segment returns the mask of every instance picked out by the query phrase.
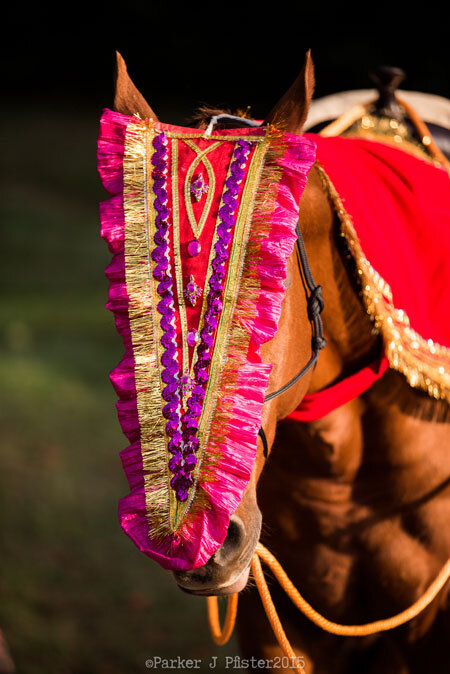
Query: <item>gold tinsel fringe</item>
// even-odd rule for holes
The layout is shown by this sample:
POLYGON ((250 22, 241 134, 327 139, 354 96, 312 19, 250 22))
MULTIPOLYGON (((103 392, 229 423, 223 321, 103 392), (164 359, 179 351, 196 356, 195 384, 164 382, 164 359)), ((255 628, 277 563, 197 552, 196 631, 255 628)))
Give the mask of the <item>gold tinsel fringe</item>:
POLYGON ((152 208, 151 197, 147 191, 147 145, 152 132, 144 121, 127 125, 123 169, 124 187, 125 241, 125 264, 127 291, 129 299, 129 317, 135 363, 135 378, 142 458, 145 488, 146 513, 152 537, 157 538, 166 534, 169 517, 168 474, 166 444, 164 425, 161 421, 161 390, 158 360, 158 326, 154 318, 153 279, 149 269, 148 252, 148 239, 150 235, 147 229, 152 208))

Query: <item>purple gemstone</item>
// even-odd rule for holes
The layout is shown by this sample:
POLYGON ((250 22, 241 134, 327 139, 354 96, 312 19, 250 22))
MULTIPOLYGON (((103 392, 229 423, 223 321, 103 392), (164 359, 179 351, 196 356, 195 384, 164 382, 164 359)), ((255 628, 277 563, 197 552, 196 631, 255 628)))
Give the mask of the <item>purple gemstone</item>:
POLYGON ((171 453, 175 453, 179 451, 180 449, 181 437, 181 433, 177 430, 173 435, 169 441, 168 446, 168 448, 171 453))
POLYGON ((223 244, 220 240, 215 243, 214 248, 214 249, 216 253, 216 258, 221 260, 224 261, 228 259, 228 253, 226 249, 224 248, 223 244))
POLYGON ((208 303, 212 310, 215 314, 220 313, 223 307, 223 304, 219 297, 211 298, 208 297, 208 303))
POLYGON ((196 373, 196 380, 200 383, 204 383, 208 381, 208 374, 205 368, 199 368, 196 373))
POLYGON ((174 357, 173 359, 171 356, 167 365, 165 365, 165 369, 164 372, 167 372, 173 375, 175 375, 178 371, 178 364, 174 357))
POLYGON ((188 402, 188 405, 191 412, 195 417, 199 417, 201 413, 202 409, 202 405, 201 405, 197 402, 191 398, 188 402))
POLYGON ((214 343, 214 339, 213 335, 210 334, 204 330, 202 330, 201 335, 202 343, 204 343, 207 347, 211 347, 214 343))
POLYGON ((153 275, 156 280, 160 281, 166 278, 170 278, 167 274, 167 270, 169 266, 169 261, 165 256, 157 265, 153 271, 153 275))
POLYGON ((162 346, 166 349, 171 349, 172 346, 175 347, 173 340, 172 336, 171 338, 166 332, 165 334, 163 334, 161 338, 161 342, 162 346))
POLYGON ((169 402, 173 400, 178 399, 177 390, 178 392, 178 384, 176 381, 172 381, 171 383, 165 386, 162 392, 162 396, 165 401, 169 402))
POLYGON ((176 415, 177 418, 173 418, 168 420, 166 426, 166 432, 168 436, 173 436, 174 434, 177 430, 178 426, 178 415, 176 415))
POLYGON ((162 219, 167 220, 169 216, 170 212, 166 205, 165 206, 161 205, 161 208, 158 209, 158 213, 159 215, 162 219))
POLYGON ((219 217, 224 221, 230 221, 230 220, 234 222, 234 218, 232 215, 230 208, 227 204, 223 204, 225 205, 221 206, 218 212, 219 217))
POLYGON ((184 416, 183 420, 185 425, 187 429, 198 429, 198 419, 195 418, 188 413, 187 412, 184 416))
POLYGON ((160 213, 164 218, 164 214, 163 209, 166 208, 167 198, 167 192, 164 190, 159 190, 158 195, 154 202, 154 206, 158 213, 160 213))
POLYGON ((186 452, 190 453, 194 453, 198 450, 199 444, 199 439, 194 435, 195 431, 191 431, 191 435, 184 438, 184 447, 186 452))
POLYGON ((156 231, 154 237, 154 241, 158 246, 161 245, 167 244, 165 237, 163 233, 159 231, 156 231))
MULTIPOLYGON (((232 237, 231 233, 224 228, 221 231, 221 233, 218 231, 219 236, 222 243, 226 246, 231 242, 232 237)), ((219 228, 223 226, 219 224, 218 230, 220 229, 219 228)))
POLYGON ((171 295, 163 297, 162 298, 159 302, 158 301, 157 308, 158 312, 162 314, 167 315, 172 299, 171 295))
POLYGON ((155 219, 155 224, 158 232, 162 234, 165 234, 168 230, 169 226, 167 220, 161 216, 157 215, 155 219))
POLYGON ((203 400, 205 396, 205 391, 202 386, 198 385, 197 385, 193 388, 192 395, 197 397, 203 400))
POLYGON ((205 313, 205 329, 207 329, 209 333, 210 332, 215 331, 217 328, 218 323, 217 320, 214 315, 210 314, 207 318, 205 313))
POLYGON ((154 166, 151 175, 154 181, 160 180, 165 182, 166 178, 167 171, 167 167, 160 167, 154 166))
POLYGON ((180 468, 172 479, 170 484, 173 488, 182 487, 186 487, 190 486, 193 482, 193 477, 191 473, 187 471, 182 468, 180 468))
POLYGON ((223 262, 219 259, 215 258, 212 263, 212 267, 217 275, 222 276, 224 275, 225 269, 223 262))
POLYGON ((242 180, 245 174, 245 172, 237 163, 233 163, 231 166, 230 171, 231 175, 238 181, 242 180))
POLYGON ((160 323, 161 328, 165 331, 170 338, 174 338, 176 333, 175 327, 170 323, 170 319, 167 317, 163 315, 161 318, 160 323))
POLYGON ((220 296, 222 292, 223 288, 221 283, 220 281, 215 274, 213 274, 209 281, 210 290, 211 291, 209 292, 215 296, 220 296))
POLYGON ((174 347, 169 350, 168 348, 162 355, 161 358, 161 362, 163 366, 170 369, 171 368, 173 363, 175 362, 173 358, 174 354, 174 351, 176 351, 175 345, 172 346, 174 347))
POLYGON ((181 467, 182 455, 178 452, 174 454, 174 455, 169 461, 168 465, 171 472, 174 473, 181 467))
POLYGON ((156 150, 152 156, 151 161, 152 165, 158 169, 160 171, 164 168, 166 161, 167 157, 167 153, 165 149, 158 149, 160 150, 156 150))
POLYGON ((166 181, 165 177, 161 176, 156 177, 154 176, 153 191, 157 192, 162 189, 165 189, 166 181))
POLYGON ((193 454, 187 454, 185 457, 185 470, 190 471, 194 470, 195 467, 197 463, 197 457, 193 454))
POLYGON ((200 253, 201 249, 201 245, 199 241, 195 240, 192 241, 188 243, 188 252, 189 256, 194 257, 198 255, 200 253))
POLYGON ((176 369, 172 372, 172 368, 168 368, 162 371, 161 376, 162 381, 166 384, 172 384, 174 380, 174 375, 177 371, 177 368, 175 364, 176 369))
POLYGON ((155 149, 157 149, 166 146, 168 141, 164 133, 160 133, 154 137, 152 144, 155 149))
POLYGON ((199 337, 198 332, 195 330, 189 330, 187 334, 187 340, 188 346, 193 347, 198 343, 199 337))
POLYGON ((174 413, 175 413, 178 406, 178 400, 175 400, 168 403, 162 408, 162 413, 164 417, 164 418, 169 419, 169 420, 173 418, 174 413))
POLYGON ((240 188, 236 180, 233 176, 229 176, 225 182, 225 186, 227 187, 228 191, 235 195, 239 194, 240 188))
POLYGON ((190 190, 191 192, 197 202, 202 198, 203 194, 207 193, 209 189, 208 185, 204 181, 202 172, 193 180, 190 190))
POLYGON ((167 243, 164 241, 162 245, 158 246, 152 251, 151 256, 152 260, 158 263, 162 261, 165 256, 165 253, 167 249, 167 243))
POLYGON ((230 207, 231 211, 235 210, 237 206, 237 199, 229 192, 231 191, 227 191, 223 196, 223 202, 230 207))
POLYGON ((171 290, 172 285, 172 281, 169 277, 164 279, 159 283, 157 287, 157 291, 159 295, 162 295, 166 293, 171 290))

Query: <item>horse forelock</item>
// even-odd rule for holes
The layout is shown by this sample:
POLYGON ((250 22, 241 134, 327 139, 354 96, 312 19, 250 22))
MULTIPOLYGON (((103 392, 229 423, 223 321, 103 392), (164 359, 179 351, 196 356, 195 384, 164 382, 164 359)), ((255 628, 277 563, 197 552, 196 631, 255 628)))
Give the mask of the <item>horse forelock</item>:
MULTIPOLYGON (((205 104, 198 108, 192 117, 188 120, 189 124, 201 129, 206 129, 211 118, 218 115, 225 114, 236 116, 251 120, 255 119, 249 115, 249 108, 245 109, 238 108, 237 110, 233 110, 230 108, 218 108, 205 104)), ((236 128, 236 120, 218 120, 215 126, 216 129, 231 128, 236 128)))

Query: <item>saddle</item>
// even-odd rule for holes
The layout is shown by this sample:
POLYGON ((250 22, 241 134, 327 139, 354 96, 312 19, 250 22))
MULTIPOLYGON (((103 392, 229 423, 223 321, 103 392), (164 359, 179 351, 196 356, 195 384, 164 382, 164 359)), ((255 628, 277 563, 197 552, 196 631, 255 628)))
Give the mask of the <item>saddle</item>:
MULTIPOLYGON (((378 98, 365 105, 357 104, 347 110, 337 118, 321 119, 307 128, 308 132, 327 136, 359 137, 392 144, 406 151, 410 151, 420 157, 435 159, 436 155, 431 149, 437 150, 442 164, 450 158, 450 129, 435 121, 427 121, 426 126, 407 99, 398 95, 397 90, 406 76, 402 69, 385 66, 369 73, 377 88, 378 98)), ((442 114, 437 118, 442 121, 442 114)))

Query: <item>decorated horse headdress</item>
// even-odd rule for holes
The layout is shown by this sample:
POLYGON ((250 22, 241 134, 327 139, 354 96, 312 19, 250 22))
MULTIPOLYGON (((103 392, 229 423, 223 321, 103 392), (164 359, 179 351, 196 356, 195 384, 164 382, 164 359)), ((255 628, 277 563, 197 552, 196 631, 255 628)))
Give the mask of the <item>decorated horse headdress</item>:
POLYGON ((131 444, 121 453, 131 492, 120 501, 119 514, 122 527, 141 550, 168 569, 191 569, 204 565, 226 538, 229 520, 239 504, 251 476, 263 406, 271 365, 261 361, 260 346, 275 336, 285 289, 286 263, 294 247, 300 197, 316 155, 314 142, 269 126, 208 132, 159 123, 106 110, 102 116, 98 152, 101 181, 112 197, 101 205, 102 234, 115 256, 106 271, 111 284, 108 306, 113 312, 127 352, 110 376, 119 397, 118 412, 122 428, 131 444))

